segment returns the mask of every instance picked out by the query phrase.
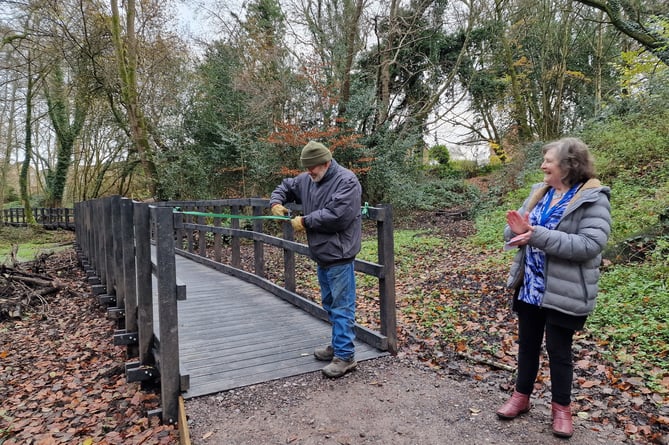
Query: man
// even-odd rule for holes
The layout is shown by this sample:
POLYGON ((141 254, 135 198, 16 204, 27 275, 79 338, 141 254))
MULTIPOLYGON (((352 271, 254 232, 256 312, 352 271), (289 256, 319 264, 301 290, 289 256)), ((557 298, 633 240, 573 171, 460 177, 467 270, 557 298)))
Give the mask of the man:
POLYGON ((331 345, 315 349, 314 354, 318 360, 332 361, 322 369, 326 376, 334 378, 342 376, 357 366, 354 355, 356 288, 354 270, 354 260, 361 247, 361 186, 355 174, 338 164, 327 147, 320 143, 311 140, 302 150, 300 159, 302 166, 308 170, 293 178, 286 178, 271 194, 270 203, 272 214, 277 216, 287 214, 289 210, 282 205, 291 201, 302 205, 303 216, 297 216, 290 221, 295 231, 306 231, 310 254, 317 264, 317 274, 321 291, 322 305, 328 314, 332 327, 331 345))

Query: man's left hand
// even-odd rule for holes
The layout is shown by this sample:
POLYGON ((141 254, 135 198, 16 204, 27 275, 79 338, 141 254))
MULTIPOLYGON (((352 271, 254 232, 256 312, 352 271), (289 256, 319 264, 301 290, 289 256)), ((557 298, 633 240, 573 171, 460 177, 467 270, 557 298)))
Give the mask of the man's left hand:
POLYGON ((305 229, 302 216, 297 216, 291 220, 292 227, 295 232, 304 231, 305 229))

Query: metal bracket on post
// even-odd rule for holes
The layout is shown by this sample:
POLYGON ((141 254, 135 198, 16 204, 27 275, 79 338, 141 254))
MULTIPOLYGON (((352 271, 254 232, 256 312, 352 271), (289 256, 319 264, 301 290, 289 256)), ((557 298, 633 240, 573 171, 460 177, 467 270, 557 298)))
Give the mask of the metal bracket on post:
POLYGON ((102 305, 106 306, 110 306, 114 304, 116 304, 116 296, 114 295, 102 294, 98 296, 98 302, 102 305))
POLYGON ((125 310, 122 308, 115 307, 113 308, 108 308, 107 313, 107 317, 108 319, 119 320, 125 317, 125 310))
POLYGON ((113 339, 113 343, 115 346, 130 345, 134 345, 138 344, 138 332, 127 332, 124 330, 117 330, 114 334, 113 339))
POLYGON ((159 378, 160 374, 158 368, 151 366, 140 366, 139 362, 131 362, 126 364, 126 377, 128 382, 142 382, 155 380, 159 378))

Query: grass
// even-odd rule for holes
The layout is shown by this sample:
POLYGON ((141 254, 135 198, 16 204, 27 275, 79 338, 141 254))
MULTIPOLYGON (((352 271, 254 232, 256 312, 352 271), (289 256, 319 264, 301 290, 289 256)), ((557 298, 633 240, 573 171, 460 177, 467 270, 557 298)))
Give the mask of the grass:
POLYGON ((0 263, 5 264, 9 261, 13 246, 18 246, 18 250, 16 256, 18 261, 29 261, 34 259, 41 253, 53 252, 68 248, 72 242, 74 238, 73 232, 61 230, 52 230, 48 231, 41 228, 19 227, 0 227, 0 263))
POLYGON ((629 264, 616 266, 602 275, 600 282, 600 293, 595 311, 588 319, 588 329, 602 347, 603 354, 612 361, 626 367, 629 372, 643 378, 651 389, 661 390, 660 382, 669 371, 669 267, 666 263, 666 254, 669 249, 669 242, 664 241, 656 250, 650 259, 640 264, 629 264))

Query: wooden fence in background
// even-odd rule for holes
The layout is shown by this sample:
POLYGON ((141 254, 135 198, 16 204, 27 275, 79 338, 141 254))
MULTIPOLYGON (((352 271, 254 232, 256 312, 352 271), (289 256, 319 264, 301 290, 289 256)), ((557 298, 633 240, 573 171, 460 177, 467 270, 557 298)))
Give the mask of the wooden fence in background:
MULTIPOLYGON (((61 228, 63 229, 74 230, 75 226, 74 219, 74 209, 70 208, 33 208, 32 211, 36 223, 47 229, 56 229, 61 228)), ((26 212, 24 208, 18 208, 2 209, 2 223, 7 226, 16 226, 23 227, 28 225, 26 212)))

